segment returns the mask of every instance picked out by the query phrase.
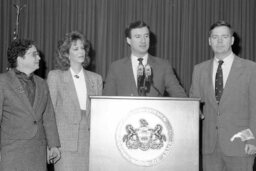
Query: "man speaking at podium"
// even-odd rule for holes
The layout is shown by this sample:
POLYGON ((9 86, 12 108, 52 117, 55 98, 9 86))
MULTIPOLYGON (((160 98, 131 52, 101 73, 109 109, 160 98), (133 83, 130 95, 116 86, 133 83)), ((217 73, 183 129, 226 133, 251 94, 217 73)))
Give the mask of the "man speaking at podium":
POLYGON ((118 60, 111 64, 106 80, 105 87, 104 85, 103 95, 110 96, 148 96, 153 97, 162 96, 166 90, 170 96, 175 97, 186 97, 186 93, 179 83, 173 72, 172 67, 168 63, 168 61, 155 57, 151 56, 148 52, 149 47, 150 43, 150 30, 148 25, 142 21, 135 21, 130 24, 125 30, 125 34, 127 42, 131 49, 131 55, 122 59, 118 60))

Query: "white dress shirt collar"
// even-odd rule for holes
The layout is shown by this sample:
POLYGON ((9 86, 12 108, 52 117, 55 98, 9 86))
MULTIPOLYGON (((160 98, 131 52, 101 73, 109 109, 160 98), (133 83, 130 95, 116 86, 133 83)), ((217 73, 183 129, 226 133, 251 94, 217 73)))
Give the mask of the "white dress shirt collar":
POLYGON ((73 78, 75 77, 76 79, 77 77, 76 78, 77 75, 79 79, 80 77, 84 77, 83 69, 82 68, 78 74, 75 73, 71 67, 70 66, 70 70, 73 78))
MULTIPOLYGON (((138 60, 140 58, 132 54, 131 55, 132 62, 135 62, 138 66, 138 60)), ((143 62, 144 67, 147 63, 148 57, 148 53, 142 57, 143 59, 142 64, 143 62)))

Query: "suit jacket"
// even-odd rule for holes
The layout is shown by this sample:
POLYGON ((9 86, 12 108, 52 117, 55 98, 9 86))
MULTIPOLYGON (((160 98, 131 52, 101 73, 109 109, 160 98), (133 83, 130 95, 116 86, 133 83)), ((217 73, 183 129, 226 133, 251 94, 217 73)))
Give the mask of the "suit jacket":
MULTIPOLYGON (((33 106, 31 105, 27 96, 21 84, 13 71, 11 70, 6 73, 0 74, 0 115, 1 137, 1 154, 4 159, 7 160, 5 154, 5 149, 12 149, 11 152, 15 151, 14 149, 19 148, 23 148, 19 145, 23 142, 23 145, 30 144, 30 146, 34 139, 41 141, 41 144, 45 145, 44 152, 41 153, 46 153, 46 144, 50 147, 56 147, 60 146, 55 117, 54 111, 50 97, 48 87, 45 81, 39 77, 35 75, 34 80, 36 85, 35 94, 35 98, 33 106)), ((3 170, 11 166, 3 162, 4 166, 3 170)), ((26 163, 23 163, 24 167, 33 168, 38 166, 26 166, 26 163)), ((41 161, 45 166, 46 158, 42 158, 41 161)), ((43 154, 34 154, 39 156, 46 156, 43 154)), ((11 160, 15 159, 15 153, 11 160)), ((12 166, 14 167, 23 168, 20 166, 12 166)), ((16 164, 14 160, 12 165, 16 164)), ((26 157, 26 155, 22 157, 26 157)))
MULTIPOLYGON (((120 60, 116 61, 111 65, 107 76, 106 81, 103 92, 103 95, 114 96, 138 96, 137 88, 133 73, 131 59, 129 56, 120 60)), ((172 67, 168 63, 168 62, 162 59, 148 55, 148 64, 151 66, 153 75, 153 86, 150 87, 150 90, 147 96, 163 96, 165 89, 169 94, 170 96, 177 97, 186 97, 184 90, 180 85, 176 77, 173 72, 172 67)))
MULTIPOLYGON (((70 70, 64 71, 54 70, 49 72, 47 81, 49 86, 51 96, 56 115, 57 124, 60 137, 61 144, 62 150, 69 151, 77 151, 77 146, 79 130, 79 124, 81 120, 81 111, 75 87, 72 76, 70 70)), ((85 70, 84 71, 85 79, 87 90, 87 106, 86 113, 89 117, 90 111, 90 107, 89 96, 94 95, 102 95, 102 80, 101 76, 95 73, 85 70)))
MULTIPOLYGON (((190 94, 191 97, 196 97, 200 98, 203 105, 203 113, 205 117, 203 121, 203 153, 212 153, 217 143, 219 143, 223 153, 229 156, 245 156, 245 143, 238 139, 235 139, 232 143, 230 140, 233 135, 245 129, 250 128, 255 137, 256 135, 256 65, 254 62, 240 58, 235 56, 223 93, 218 106, 216 101, 214 87, 213 89, 212 76, 213 60, 209 60, 195 66, 193 73, 193 79, 190 94)), ((256 145, 256 140, 250 140, 247 142, 256 145)))

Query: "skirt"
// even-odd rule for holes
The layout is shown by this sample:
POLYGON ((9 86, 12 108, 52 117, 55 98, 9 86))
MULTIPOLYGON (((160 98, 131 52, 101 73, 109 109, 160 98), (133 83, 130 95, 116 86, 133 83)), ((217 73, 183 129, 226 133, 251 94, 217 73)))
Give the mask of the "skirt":
POLYGON ((45 140, 41 139, 42 140, 35 138, 34 139, 24 140, 15 140, 9 141, 8 145, 3 146, 1 150, 1 152, 0 171, 45 171, 47 170, 46 165, 46 145, 45 140))
POLYGON ((89 171, 89 142, 90 144, 89 119, 87 115, 86 116, 86 111, 83 111, 82 109, 82 117, 79 128, 78 148, 78 150, 74 152, 72 151, 62 151, 61 154, 61 159, 54 165, 55 171, 89 171))

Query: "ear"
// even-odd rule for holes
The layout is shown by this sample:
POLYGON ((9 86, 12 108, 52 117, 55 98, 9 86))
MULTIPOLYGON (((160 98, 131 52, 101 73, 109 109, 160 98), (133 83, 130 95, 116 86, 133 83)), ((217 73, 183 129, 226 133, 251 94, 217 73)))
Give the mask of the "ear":
POLYGON ((211 38, 209 37, 208 39, 210 47, 211 45, 211 39, 210 41, 211 38))
POLYGON ((131 41, 131 40, 128 36, 126 39, 128 44, 130 45, 131 41))
POLYGON ((17 57, 17 62, 25 59, 23 58, 25 57, 20 56, 17 57))
POLYGON ((24 59, 24 57, 20 56, 18 56, 16 61, 17 65, 18 66, 21 62, 22 64, 22 62, 24 59))
POLYGON ((67 53, 66 53, 64 55, 67 59, 68 57, 69 62, 70 60, 70 55, 67 53))
POLYGON ((234 36, 232 36, 231 40, 232 38, 231 42, 232 40, 231 45, 233 45, 235 40, 234 36))

